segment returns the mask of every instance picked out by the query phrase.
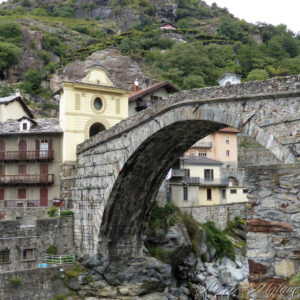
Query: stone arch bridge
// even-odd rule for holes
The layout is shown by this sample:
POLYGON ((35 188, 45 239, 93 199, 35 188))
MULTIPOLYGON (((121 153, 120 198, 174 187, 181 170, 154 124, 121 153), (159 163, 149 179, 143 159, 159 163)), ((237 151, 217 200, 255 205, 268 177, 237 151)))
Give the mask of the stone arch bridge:
POLYGON ((78 160, 71 175, 65 178, 63 185, 63 196, 73 200, 75 223, 75 242, 79 253, 92 255, 98 252, 112 259, 140 254, 142 250, 143 238, 155 197, 160 185, 177 158, 198 140, 215 131, 225 127, 233 127, 252 137, 276 156, 284 164, 294 164, 300 155, 300 76, 292 76, 223 87, 214 87, 180 92, 153 107, 149 108, 82 143, 77 149, 78 160))

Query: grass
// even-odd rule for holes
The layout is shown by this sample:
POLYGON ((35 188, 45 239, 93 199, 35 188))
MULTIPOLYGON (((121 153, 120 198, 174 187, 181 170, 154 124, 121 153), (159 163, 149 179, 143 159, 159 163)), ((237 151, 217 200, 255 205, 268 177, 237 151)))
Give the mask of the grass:
POLYGON ((21 278, 17 278, 18 277, 14 278, 10 278, 9 281, 10 285, 14 287, 20 287, 22 285, 22 281, 21 278))

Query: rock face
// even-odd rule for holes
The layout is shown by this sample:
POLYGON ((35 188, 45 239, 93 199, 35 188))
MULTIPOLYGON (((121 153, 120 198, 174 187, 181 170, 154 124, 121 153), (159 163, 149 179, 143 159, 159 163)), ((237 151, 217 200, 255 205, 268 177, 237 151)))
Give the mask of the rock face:
POLYGON ((102 67, 106 69, 110 78, 115 86, 123 88, 130 90, 135 79, 137 78, 142 86, 147 78, 151 84, 150 78, 144 75, 142 68, 134 61, 127 56, 121 55, 117 50, 113 49, 109 49, 95 52, 84 61, 76 61, 68 65, 64 68, 60 74, 56 73, 51 80, 50 83, 51 90, 56 90, 60 88, 60 83, 63 81, 81 81, 87 74, 89 69, 94 66, 98 66, 102 67))

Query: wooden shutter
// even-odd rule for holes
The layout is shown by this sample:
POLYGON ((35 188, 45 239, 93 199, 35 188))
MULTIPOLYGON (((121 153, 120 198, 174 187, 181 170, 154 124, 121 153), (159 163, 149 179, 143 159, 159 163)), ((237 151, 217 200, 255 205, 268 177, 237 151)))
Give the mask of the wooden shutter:
POLYGON ((26 175, 26 165, 19 165, 18 168, 18 174, 21 175, 26 175))
POLYGON ((36 159, 38 159, 40 155, 40 140, 36 139, 35 144, 36 151, 35 155, 36 159))
POLYGON ((48 164, 41 164, 40 167, 40 176, 41 182, 43 182, 47 183, 48 173, 48 164))
POLYGON ((5 166, 4 165, 0 165, 0 176, 4 176, 5 174, 5 166))
POLYGON ((40 189, 40 206, 48 206, 48 189, 46 188, 42 188, 44 189, 40 189))
POLYGON ((25 140, 20 140, 19 143, 19 155, 20 159, 26 159, 27 143, 25 140))
POLYGON ((3 160, 5 156, 5 142, 2 140, 0 140, 0 159, 2 159, 3 160))
POLYGON ((4 194, 4 189, 0 189, 0 201, 5 199, 4 194))
POLYGON ((18 189, 18 199, 26 199, 26 189, 18 189))

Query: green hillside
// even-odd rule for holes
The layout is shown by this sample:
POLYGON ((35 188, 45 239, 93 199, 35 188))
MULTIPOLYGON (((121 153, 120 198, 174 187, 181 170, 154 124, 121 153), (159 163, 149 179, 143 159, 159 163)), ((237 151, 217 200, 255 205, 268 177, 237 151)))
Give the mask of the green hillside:
MULTIPOLYGON (((283 25, 275 26, 264 24, 253 25, 233 17, 226 9, 222 9, 214 4, 210 7, 204 1, 184 0, 153 1, 149 0, 96 1, 74 0, 65 1, 12 0, 0 6, 0 78, 21 87, 26 93, 41 95, 46 98, 50 95, 49 87, 41 82, 48 82, 54 72, 59 72, 67 64, 77 59, 83 60, 93 52, 111 47, 116 48, 123 54, 135 59, 144 69, 146 74, 156 80, 169 80, 181 89, 187 89, 215 85, 219 76, 225 71, 232 71, 243 75, 243 80, 265 79, 270 77, 300 73, 300 38, 283 25), (165 21, 173 22, 179 29, 174 33, 162 32, 158 26, 165 21), (27 63, 30 57, 31 63, 27 63)), ((2 90, 2 95, 9 93, 9 86, 2 90)))

